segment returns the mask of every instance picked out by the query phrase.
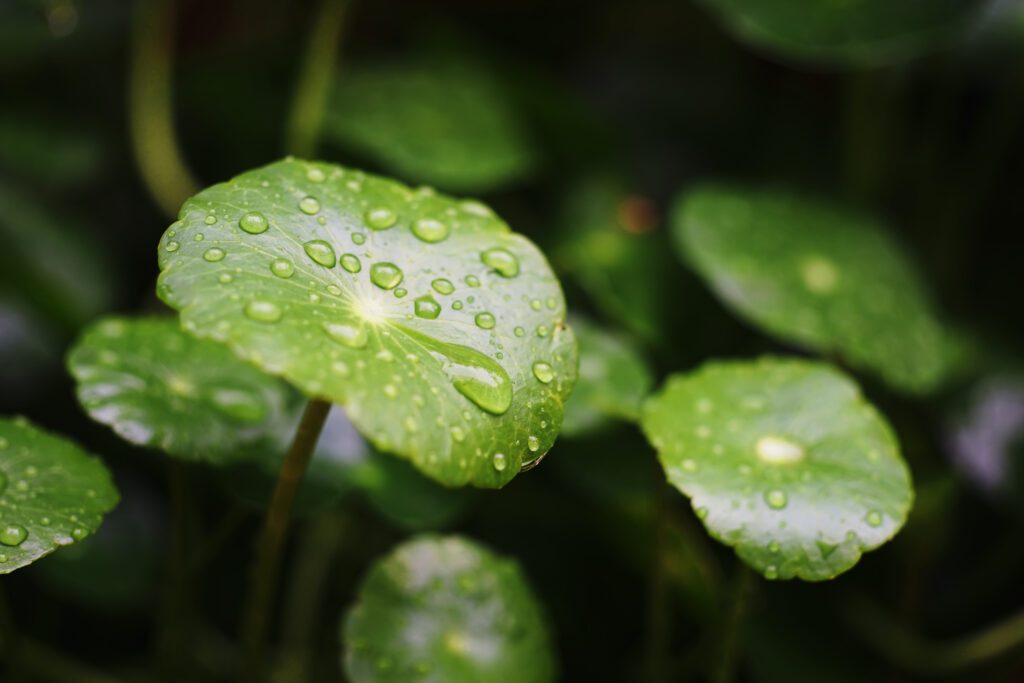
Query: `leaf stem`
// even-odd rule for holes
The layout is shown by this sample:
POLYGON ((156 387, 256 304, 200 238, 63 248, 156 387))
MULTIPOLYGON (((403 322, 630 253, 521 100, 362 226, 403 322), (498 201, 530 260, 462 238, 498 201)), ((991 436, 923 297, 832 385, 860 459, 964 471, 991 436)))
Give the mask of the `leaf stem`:
POLYGON ((278 475, 276 484, 266 516, 254 563, 243 613, 242 638, 247 674, 242 680, 255 681, 264 679, 266 674, 263 662, 265 645, 269 628, 269 618, 274 590, 280 569, 282 551, 287 535, 291 510, 298 489, 304 476, 320 433, 331 407, 331 403, 318 399, 311 399, 307 405, 278 475))
POLYGON ((135 157, 141 176, 151 195, 166 215, 175 217, 183 201, 198 191, 198 187, 183 159, 173 125, 172 96, 173 32, 175 17, 173 0, 137 0, 132 40, 129 88, 129 114, 131 138, 135 157))
POLYGON ((300 157, 309 157, 315 153, 322 122, 324 108, 330 86, 332 70, 336 60, 341 31, 348 0, 322 0, 318 11, 313 18, 311 30, 291 104, 286 133, 286 147, 289 152, 300 157))
POLYGON ((646 677, 652 683, 667 683, 670 677, 669 654, 671 635, 672 600, 670 596, 665 553, 669 526, 668 495, 668 485, 662 476, 656 475, 654 496, 653 537, 650 574, 648 588, 645 665, 646 677))
POLYGON ((723 627, 719 645, 719 659, 713 678, 716 683, 730 683, 736 679, 742 634, 748 613, 749 600, 756 586, 756 575, 743 562, 737 562, 737 569, 732 591, 731 608, 723 627))

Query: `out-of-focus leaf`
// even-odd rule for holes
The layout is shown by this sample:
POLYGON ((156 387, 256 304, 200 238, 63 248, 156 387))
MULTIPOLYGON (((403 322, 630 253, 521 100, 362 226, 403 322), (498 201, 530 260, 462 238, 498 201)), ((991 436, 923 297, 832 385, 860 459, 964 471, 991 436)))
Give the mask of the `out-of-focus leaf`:
POLYGON ((98 140, 61 122, 47 120, 25 113, 0 112, 0 169, 6 169, 12 176, 27 179, 38 185, 74 185, 94 178, 101 163, 101 148, 98 140))
POLYGON ((883 417, 863 399, 856 384, 826 364, 766 357, 756 361, 711 362, 691 374, 671 376, 664 388, 644 405, 643 429, 657 451, 670 482, 687 496, 712 537, 735 548, 739 557, 769 579, 799 578, 811 581, 830 579, 856 565, 862 553, 876 548, 891 538, 904 525, 914 497, 909 472, 901 456, 895 435, 883 417))
POLYGON ((373 683, 419 681, 426 683, 544 683, 555 679, 555 666, 544 614, 517 564, 461 537, 421 536, 403 544, 373 567, 360 589, 358 601, 345 617, 343 638, 345 646, 344 668, 353 683, 373 683))
POLYGON ((691 189, 675 204, 674 229, 681 256, 735 313, 773 335, 820 352, 839 354, 854 367, 872 370, 897 389, 921 394, 935 389, 945 377, 951 356, 951 345, 937 319, 926 287, 900 248, 874 219, 782 192, 741 190, 713 185, 691 189))
POLYGON ((404 461, 382 455, 370 457, 357 474, 358 484, 372 506, 380 515, 401 528, 412 531, 439 530, 448 526, 460 517, 476 497, 476 492, 471 490, 446 488, 425 477, 404 461))
POLYGON ((503 93, 501 84, 479 64, 451 58, 344 68, 325 119, 324 137, 375 160, 387 171, 409 182, 421 182, 458 192, 484 192, 526 177, 535 163, 535 153, 503 93))
POLYGON ((563 405, 576 379, 575 337, 565 323, 565 305, 559 284, 542 253, 477 201, 463 201, 329 164, 284 160, 217 185, 190 199, 160 242, 159 295, 180 313, 186 332, 226 343, 236 354, 272 374, 281 375, 307 394, 343 404, 350 419, 377 448, 407 458, 428 475, 448 485, 501 486, 549 450, 561 426, 563 405))

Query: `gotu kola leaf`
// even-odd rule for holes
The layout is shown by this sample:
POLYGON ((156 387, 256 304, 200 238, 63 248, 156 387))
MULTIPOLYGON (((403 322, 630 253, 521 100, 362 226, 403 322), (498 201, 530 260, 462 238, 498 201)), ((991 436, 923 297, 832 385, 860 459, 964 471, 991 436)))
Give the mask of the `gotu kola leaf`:
POLYGON ((22 418, 4 419, 0 420, 0 574, 6 574, 29 564, 61 547, 85 539, 100 526, 103 516, 117 505, 119 497, 106 468, 97 458, 88 454, 70 441, 50 434, 32 425, 22 418))
POLYGON ((844 0, 840 2, 808 2, 804 0, 702 0, 703 4, 720 16, 726 25, 743 40, 791 59, 816 65, 876 65, 901 61, 918 55, 949 41, 967 28, 972 17, 979 14, 985 3, 981 0, 908 0, 900 2, 889 0, 844 0))
POLYGON ((852 212, 783 192, 741 190, 710 184, 691 190, 677 202, 674 214, 674 232, 681 254, 732 310, 775 336, 820 352, 837 353, 855 367, 874 371, 895 388, 914 393, 928 393, 944 379, 951 349, 920 278, 897 245, 876 221, 852 212))
POLYGON ((394 181, 327 164, 286 159, 209 188, 188 201, 159 244, 159 295, 181 314, 184 328, 194 335, 224 342, 240 357, 288 380, 306 393, 342 404, 353 423, 380 449, 402 455, 428 475, 448 485, 501 486, 551 448, 562 422, 563 405, 576 378, 575 337, 565 323, 564 299, 556 279, 540 251, 477 201, 458 201, 427 188, 411 189, 394 181))
POLYGON ((373 567, 359 590, 358 600, 344 621, 345 670, 354 683, 395 683, 414 680, 426 683, 466 683, 484 681, 491 683, 543 683, 553 680, 555 668, 544 615, 517 564, 460 537, 419 536, 400 546, 373 567))
POLYGON ((89 327, 68 354, 68 367, 77 382, 78 399, 92 418, 113 428, 122 438, 136 445, 158 448, 176 457, 222 464, 238 458, 244 444, 262 443, 278 434, 283 422, 294 414, 300 399, 288 384, 240 360, 221 344, 197 339, 182 332, 178 321, 168 318, 133 319, 112 316, 89 327))
POLYGON ((874 549, 892 537, 906 520, 913 498, 910 476, 892 430, 879 413, 863 399, 854 382, 824 363, 767 357, 754 361, 713 362, 688 375, 672 376, 661 391, 645 403, 642 427, 656 450, 670 482, 688 497, 711 536, 735 548, 738 555, 767 578, 827 580, 851 568, 865 551, 874 549))
POLYGON ((534 163, 534 150, 526 138, 496 79, 478 64, 466 60, 434 59, 403 64, 380 64, 343 70, 334 98, 325 115, 324 137, 364 154, 381 164, 389 172, 410 181, 431 183, 447 190, 481 192, 520 179, 529 172, 534 163))

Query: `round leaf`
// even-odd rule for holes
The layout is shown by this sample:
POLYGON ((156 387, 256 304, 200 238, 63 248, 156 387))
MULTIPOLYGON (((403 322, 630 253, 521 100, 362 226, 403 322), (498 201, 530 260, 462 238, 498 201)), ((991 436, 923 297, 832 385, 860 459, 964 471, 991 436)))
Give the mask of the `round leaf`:
POLYGON ((242 445, 259 441, 280 430, 282 420, 293 414, 298 398, 287 384, 236 358, 225 346, 186 335, 174 319, 142 319, 108 318, 89 327, 69 353, 68 366, 77 383, 78 398, 92 418, 113 428, 123 439, 138 445, 158 448, 178 458, 223 463, 236 457, 242 445))
POLYGON ((843 0, 839 2, 808 2, 804 0, 702 0, 703 4, 717 14, 732 32, 745 41, 798 61, 820 65, 875 65, 896 62, 913 57, 952 39, 966 28, 968 22, 984 5, 983 0, 910 0, 899 2, 888 0, 843 0))
POLYGON ((642 401, 650 392, 653 382, 651 373, 639 351, 626 339, 577 317, 573 317, 570 322, 577 337, 580 362, 578 379, 572 394, 566 404, 562 433, 566 436, 582 435, 599 429, 613 419, 638 420, 642 401))
POLYGON ((670 482, 688 496, 710 535, 735 549, 745 562, 771 579, 796 577, 813 581, 829 579, 853 567, 863 551, 874 549, 892 537, 905 522, 913 497, 909 472, 900 455, 897 440, 883 417, 863 399, 855 383, 826 364, 769 357, 757 361, 709 363, 690 375, 671 377, 662 391, 644 404, 643 429, 656 449, 670 482))
POLYGON ((0 574, 6 574, 25 566, 63 546, 85 539, 99 527, 104 514, 113 509, 119 498, 108 471, 101 462, 68 440, 50 434, 30 424, 22 418, 0 419, 0 574))
POLYGON ((521 178, 533 167, 534 155, 503 95, 501 87, 481 66, 468 62, 446 60, 438 62, 417 61, 409 64, 384 64, 344 70, 324 122, 324 137, 368 156, 396 175, 410 181, 430 183, 449 190, 482 192, 521 178))
POLYGON ((921 280, 903 253, 876 222, 857 214, 783 193, 742 191, 707 185, 687 193, 675 206, 674 229, 681 254, 734 312, 777 337, 824 353, 838 353, 854 367, 872 370, 897 389, 914 392, 929 392, 943 379, 948 359, 948 345, 921 280))
POLYGON ((237 355, 290 381, 306 393, 343 404, 350 419, 378 448, 406 457, 429 476, 449 485, 501 486, 551 448, 562 421, 562 408, 577 375, 574 335, 564 323, 564 300, 558 283, 541 252, 477 201, 457 201, 424 188, 412 190, 396 182, 335 166, 288 159, 242 175, 192 197, 161 241, 159 295, 180 312, 186 331, 227 343, 237 355))
POLYGON ((462 538, 421 536, 400 546, 373 567, 359 591, 358 601, 348 614, 344 623, 345 669, 353 683, 376 683, 418 681, 425 683, 542 683, 554 679, 554 664, 544 615, 517 564, 462 538))

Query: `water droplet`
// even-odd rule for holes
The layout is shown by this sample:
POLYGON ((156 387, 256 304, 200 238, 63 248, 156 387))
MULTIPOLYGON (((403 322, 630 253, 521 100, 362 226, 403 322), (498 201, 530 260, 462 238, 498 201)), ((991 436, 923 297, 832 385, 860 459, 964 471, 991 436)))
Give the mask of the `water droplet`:
POLYGON ((28 535, 28 531, 22 526, 14 524, 8 524, 0 528, 0 544, 8 546, 19 546, 24 542, 28 535))
POLYGON ((217 218, 214 214, 210 214, 205 217, 204 222, 207 225, 213 225, 217 223, 217 218))
POLYGON ((769 507, 776 509, 781 509, 785 508, 788 502, 788 498, 785 492, 779 489, 772 489, 765 494, 764 498, 769 507))
POLYGON ((465 432, 461 427, 457 426, 453 426, 450 430, 453 440, 457 442, 462 442, 465 437, 465 432))
POLYGON ((550 331, 547 325, 539 325, 536 329, 537 336, 542 338, 547 337, 550 331))
POLYGON ((363 233, 353 233, 351 237, 353 243, 357 245, 361 245, 365 243, 366 239, 366 235, 363 233))
POLYGON ((823 295, 834 291, 839 279, 839 274, 833 262, 826 258, 819 256, 812 256, 807 258, 801 263, 800 272, 804 284, 809 291, 816 294, 823 295))
POLYGON ((226 252, 222 249, 215 247, 213 247, 206 250, 203 255, 204 260, 208 262, 218 262, 224 259, 226 252))
POLYGON ((882 514, 874 510, 870 510, 867 514, 865 519, 868 524, 873 527, 877 527, 881 525, 883 520, 882 514))
POLYGON ((88 536, 88 532, 84 528, 78 527, 71 531, 73 537, 77 540, 82 540, 88 536))
POLYGON ((370 278, 372 283, 383 289, 390 290, 397 286, 402 280, 404 275, 401 269, 393 263, 385 262, 380 262, 372 265, 370 271, 370 278))
POLYGON ((523 327, 519 326, 518 326, 514 329, 514 333, 516 337, 522 337, 525 335, 525 331, 523 327))
POLYGON ((265 418, 268 410, 263 398, 251 391, 234 388, 217 388, 211 392, 210 397, 214 405, 224 414, 246 422, 257 422, 265 418))
POLYGON ((308 180, 315 183, 319 183, 325 181, 325 176, 324 172, 320 169, 315 167, 311 167, 307 169, 306 176, 308 180))
POLYGON ((456 310, 460 310, 463 308, 463 304, 461 300, 457 300, 452 303, 452 309, 456 310))
POLYGON ((313 261, 322 266, 329 268, 333 268, 336 264, 336 254, 332 246, 327 242, 323 240, 313 240, 305 242, 303 246, 305 252, 313 261))
POLYGON ((430 319, 435 319, 440 315, 441 307, 431 295, 424 295, 414 300, 414 310, 416 315, 421 318, 430 319))
POLYGON ((299 201, 299 207, 302 212, 311 215, 316 215, 320 210, 321 206, 319 201, 314 196, 307 196, 299 201))
POLYGON ((233 281, 233 276, 229 273, 221 273, 218 277, 218 281, 222 284, 227 284, 233 281))
POLYGON ((770 580, 774 580, 778 578, 778 569, 773 565, 768 565, 764 571, 764 575, 766 579, 770 580))
POLYGON ((687 472, 694 472, 698 469, 698 465, 696 461, 692 459, 687 458, 682 461, 681 465, 683 470, 687 472))
POLYGON ((533 435, 529 435, 527 441, 527 445, 530 452, 536 452, 540 446, 539 438, 533 435))
POLYGON ((290 278, 294 273, 294 266, 292 262, 284 258, 277 258, 272 261, 270 268, 273 274, 281 278, 290 278))
POLYGON ((401 287, 394 290, 394 296, 397 298, 404 298, 408 292, 405 288, 401 288, 401 287))
POLYGON ((393 211, 387 208, 377 208, 367 211, 364 217, 367 226, 375 230, 383 230, 391 227, 397 222, 397 216, 393 211))
POLYGON ((250 234, 260 234, 265 232, 270 228, 267 220, 260 212, 250 212, 243 215, 239 220, 239 227, 244 231, 250 234))
POLYGON ((259 300, 254 300, 245 305, 244 312, 247 317, 255 321, 265 323, 275 323, 281 319, 282 313, 281 308, 272 302, 259 300))
POLYGON ((321 325, 330 338, 350 348, 357 349, 364 348, 368 342, 368 333, 366 325, 337 322, 326 322, 321 325))
POLYGON ((392 384, 386 384, 383 388, 383 393, 389 398, 396 398, 398 394, 397 388, 392 384))
POLYGON ((515 277, 519 272, 519 261, 511 252, 504 248, 500 247, 495 247, 482 252, 481 259, 483 263, 494 270, 503 277, 508 278, 515 277))
POLYGON ((480 281, 478 277, 474 275, 469 275, 464 278, 465 283, 470 287, 475 288, 480 286, 480 281))
POLYGON ((549 363, 542 361, 538 361, 533 364, 532 369, 533 373, 537 380, 545 384, 549 383, 554 379, 555 375, 553 368, 549 363))
POLYGON ((432 281, 431 286, 438 293, 444 295, 448 295, 454 292, 454 285, 447 279, 443 278, 439 278, 432 281))
POLYGON ((339 262, 343 269, 351 273, 357 273, 361 271, 361 261, 355 254, 347 253, 342 255, 339 262))
POLYGON ((338 286, 334 284, 330 284, 325 288, 329 293, 335 296, 340 296, 342 292, 338 286))
POLYGON ((434 243, 444 240, 449 234, 449 229, 448 225, 435 219, 425 218, 414 222, 412 226, 412 233, 419 239, 425 242, 434 243))
POLYGON ((496 323, 495 318, 490 312, 481 312, 476 315, 474 319, 477 326, 483 329, 493 329, 496 323))
POLYGON ((168 241, 164 249, 168 252, 176 252, 180 248, 180 244, 176 241, 168 241))
POLYGON ((500 453, 495 453, 492 458, 492 462, 495 469, 500 472, 505 470, 507 466, 507 458, 504 454, 500 453))
POLYGON ((464 346, 442 342, 410 328, 403 328, 404 332, 428 350, 441 364, 442 369, 456 390, 484 411, 498 415, 504 414, 511 405, 513 392, 510 379, 502 367, 492 359, 473 349, 464 346))
POLYGON ((542 303, 539 299, 535 299, 530 302, 531 308, 535 311, 540 311, 542 307, 542 303))
POLYGON ((774 435, 767 435, 762 437, 756 442, 755 451, 758 458, 765 463, 775 465, 796 463, 802 461, 805 457, 805 449, 798 443, 789 439, 774 435))

